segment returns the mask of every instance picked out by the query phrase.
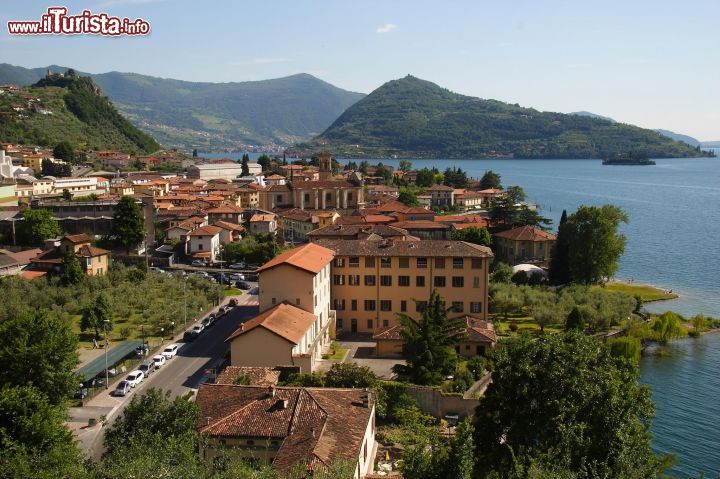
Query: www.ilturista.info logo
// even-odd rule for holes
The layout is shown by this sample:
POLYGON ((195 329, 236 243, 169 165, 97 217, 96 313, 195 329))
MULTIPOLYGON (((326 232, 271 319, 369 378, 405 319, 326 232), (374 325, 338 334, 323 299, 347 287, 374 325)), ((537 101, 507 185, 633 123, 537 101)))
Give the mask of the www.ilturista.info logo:
POLYGON ((68 15, 67 7, 50 7, 41 17, 40 21, 7 21, 9 35, 27 35, 64 34, 68 35, 87 34, 112 36, 131 35, 148 35, 150 31, 150 23, 140 18, 134 20, 116 17, 103 13, 94 14, 89 10, 84 10, 80 15, 68 15))

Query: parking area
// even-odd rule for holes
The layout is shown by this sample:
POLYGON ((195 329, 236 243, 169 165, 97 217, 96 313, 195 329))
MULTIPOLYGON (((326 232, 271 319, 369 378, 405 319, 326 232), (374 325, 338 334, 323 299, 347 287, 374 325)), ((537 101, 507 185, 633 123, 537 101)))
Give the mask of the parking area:
POLYGON ((341 338, 336 341, 340 347, 348 349, 348 353, 344 362, 356 364, 369 367, 373 371, 375 375, 383 379, 393 379, 395 375, 392 370, 392 367, 397 364, 404 364, 403 359, 394 359, 378 358, 374 356, 375 344, 373 341, 361 338, 341 338))

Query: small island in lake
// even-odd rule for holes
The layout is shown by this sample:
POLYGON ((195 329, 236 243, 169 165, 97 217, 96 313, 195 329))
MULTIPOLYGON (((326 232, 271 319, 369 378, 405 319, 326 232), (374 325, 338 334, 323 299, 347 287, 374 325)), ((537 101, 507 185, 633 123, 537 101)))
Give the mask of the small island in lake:
POLYGON ((632 152, 630 153, 613 153, 602 161, 602 165, 656 165, 655 161, 648 158, 646 154, 632 152))

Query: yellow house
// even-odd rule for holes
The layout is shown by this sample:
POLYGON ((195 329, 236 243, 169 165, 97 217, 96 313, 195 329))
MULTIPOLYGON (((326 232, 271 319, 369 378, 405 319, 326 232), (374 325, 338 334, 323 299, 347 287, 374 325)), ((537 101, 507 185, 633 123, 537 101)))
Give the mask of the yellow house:
POLYGON ((536 227, 528 226, 524 226, 493 234, 494 250, 498 259, 511 265, 523 263, 530 263, 544 265, 549 265, 553 248, 557 239, 556 235, 550 233, 536 227))
POLYGON ((413 314, 421 311, 427 302, 433 289, 437 290, 445 301, 458 314, 471 314, 481 319, 487 319, 489 265, 493 255, 489 248, 460 241, 436 240, 414 241, 396 241, 392 239, 364 240, 316 239, 316 243, 335 251, 332 269, 332 289, 333 307, 337 316, 337 328, 351 332, 372 333, 398 324, 397 313, 413 314))
POLYGON ((66 235, 58 241, 53 247, 44 251, 31 260, 33 270, 50 271, 59 271, 63 262, 63 256, 68 252, 73 253, 80 261, 80 263, 88 276, 103 275, 107 273, 109 264, 109 251, 91 245, 91 239, 87 234, 66 235))

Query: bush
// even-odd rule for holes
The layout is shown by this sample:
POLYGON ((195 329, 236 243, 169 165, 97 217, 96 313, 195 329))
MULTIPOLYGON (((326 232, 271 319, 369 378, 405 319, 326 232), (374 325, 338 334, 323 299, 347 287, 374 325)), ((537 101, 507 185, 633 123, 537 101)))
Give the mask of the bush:
POLYGON ((514 284, 519 285, 523 285, 528 284, 528 277, 525 271, 519 270, 512 275, 511 280, 514 284))
POLYGON ((509 329, 513 332, 517 332, 519 328, 518 324, 514 321, 509 324, 509 329))
POLYGON ((472 374, 474 379, 478 380, 483 377, 486 369, 486 364, 487 360, 481 356, 474 356, 469 359, 466 366, 468 371, 472 374))

